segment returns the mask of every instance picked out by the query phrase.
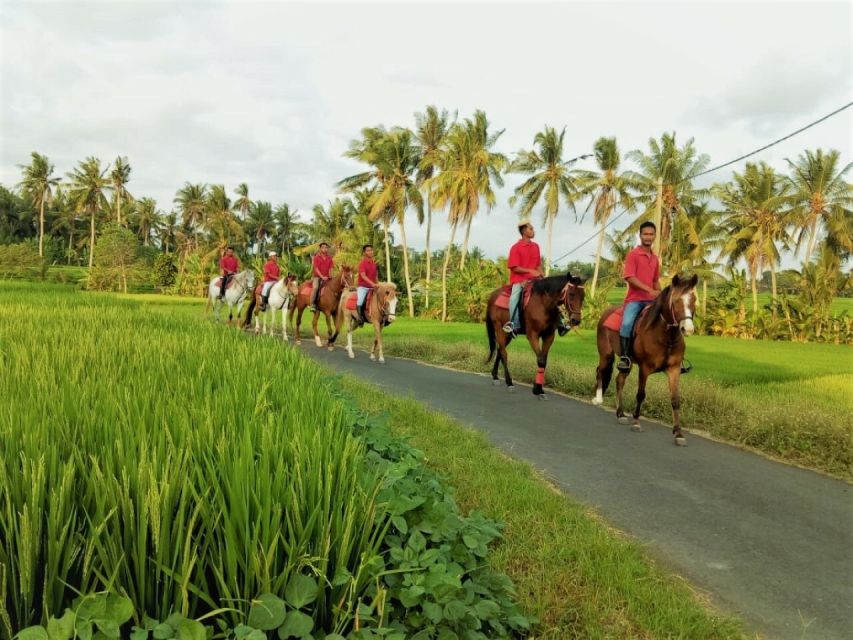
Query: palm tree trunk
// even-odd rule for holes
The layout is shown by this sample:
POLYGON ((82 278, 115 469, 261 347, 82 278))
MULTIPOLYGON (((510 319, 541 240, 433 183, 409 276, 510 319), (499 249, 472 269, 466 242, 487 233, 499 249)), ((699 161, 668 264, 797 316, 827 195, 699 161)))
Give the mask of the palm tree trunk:
POLYGON ((600 262, 605 236, 605 230, 606 218, 602 220, 602 227, 599 236, 596 253, 594 272, 591 287, 591 296, 594 297, 596 289, 600 266, 600 262))
POLYGON ((387 218, 383 219, 384 237, 385 254, 386 270, 386 281, 391 281, 391 269, 390 254, 389 233, 388 222, 387 218))
POLYGON ((770 267, 771 275, 771 285, 772 307, 772 315, 775 320, 777 313, 777 282, 775 266, 771 261, 770 267))
POLYGON ((70 265, 71 263, 71 259, 73 247, 73 229, 69 234, 69 240, 67 258, 67 264, 70 265))
POLYGON ((414 307, 411 289, 411 282, 409 272, 408 249, 405 229, 402 218, 399 219, 403 249, 403 254, 404 276, 408 300, 409 313, 410 317, 414 318, 414 307))
POLYGON ((553 223, 555 215, 548 216, 547 229, 547 238, 546 261, 544 273, 545 273, 546 278, 550 273, 552 254, 552 243, 553 223))
POLYGON ((121 211, 121 195, 119 191, 116 192, 117 204, 117 222, 120 226, 122 224, 121 211))
POLYGON ((429 309, 429 298, 431 274, 431 259, 430 246, 431 224, 431 205, 429 199, 430 194, 428 194, 427 203, 427 214, 426 247, 426 278, 425 301, 425 308, 429 309))
POLYGON ((753 311, 756 315, 758 311, 758 305, 757 282, 757 278, 755 270, 751 270, 751 285, 753 304, 753 311))
POLYGON ((447 275, 447 271, 454 240, 457 225, 454 222, 451 227, 451 233, 449 242, 445 253, 442 274, 442 322, 446 322, 447 312, 447 289, 446 285, 447 275))
POLYGON ((460 270, 464 269, 466 260, 471 227, 473 219, 473 216, 469 216, 467 222, 465 235, 461 254, 460 265, 460 270))
POLYGON ((819 218, 817 214, 812 219, 809 241, 805 258, 805 262, 808 263, 811 259, 814 248, 816 237, 818 222, 819 218))
POLYGON ((39 222, 39 256, 42 257, 44 256, 43 246, 44 234, 44 199, 45 201, 44 193, 42 193, 39 222))
POLYGON ((90 244, 89 261, 88 265, 90 270, 93 266, 94 249, 95 233, 95 211, 94 208, 91 212, 90 221, 90 244))

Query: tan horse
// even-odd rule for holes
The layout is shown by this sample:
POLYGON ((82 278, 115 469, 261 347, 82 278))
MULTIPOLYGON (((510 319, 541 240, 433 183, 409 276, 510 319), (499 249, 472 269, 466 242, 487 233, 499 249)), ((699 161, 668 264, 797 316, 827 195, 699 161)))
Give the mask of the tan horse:
MULTIPOLYGON (((681 430, 679 381, 686 348, 684 337, 694 334, 693 318, 696 300, 695 289, 698 279, 696 275, 689 279, 673 278, 671 285, 664 289, 637 322, 635 333, 632 342, 632 360, 639 365, 639 378, 633 420, 632 431, 642 431, 639 420, 648 376, 657 372, 665 372, 669 382, 673 420, 673 434, 677 445, 683 446, 687 443, 681 430)), ((619 307, 611 307, 603 313, 597 328, 597 341, 600 360, 596 372, 596 383, 594 404, 601 404, 611 378, 615 356, 619 348, 619 333, 605 326, 605 321, 619 307)), ((629 420, 624 412, 622 398, 625 381, 630 371, 617 374, 617 419, 622 424, 628 424, 629 420)))
MULTIPOLYGON (((323 347, 318 330, 318 324, 321 312, 325 315, 328 338, 331 339, 333 333, 332 329, 334 325, 333 317, 337 314, 338 304, 345 289, 353 285, 351 267, 343 266, 339 275, 330 279, 322 288, 317 304, 317 309, 313 312, 312 325, 314 339, 317 347, 323 347)), ((296 298, 296 304, 292 306, 290 314, 292 319, 294 313, 297 314, 295 326, 295 340, 297 345, 301 344, 300 328, 302 316, 306 308, 310 305, 311 293, 305 294, 300 292, 296 298)), ((333 345, 329 344, 329 350, 333 350, 333 345)))
MULTIPOLYGON (((370 352, 371 361, 377 360, 376 353, 378 347, 378 363, 385 363, 381 338, 382 329, 396 319, 397 292, 394 283, 384 282, 373 289, 372 295, 365 306, 365 313, 369 322, 374 326, 374 342, 370 352)), ((342 296, 339 304, 336 325, 336 330, 329 343, 331 349, 340 332, 343 322, 347 323, 347 344, 346 349, 350 359, 355 357, 352 347, 352 330, 362 325, 357 310, 349 310, 347 301, 357 296, 357 292, 349 289, 342 296)))

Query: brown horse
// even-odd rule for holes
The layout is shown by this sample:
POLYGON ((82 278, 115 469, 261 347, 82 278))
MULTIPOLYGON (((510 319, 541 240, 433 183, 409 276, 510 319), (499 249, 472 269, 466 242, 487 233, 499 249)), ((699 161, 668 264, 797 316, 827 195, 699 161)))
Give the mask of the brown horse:
MULTIPOLYGON (((533 283, 529 301, 521 313, 523 318, 523 327, 529 343, 537 358, 537 372, 532 393, 545 400, 543 385, 548 354, 555 337, 560 318, 560 306, 565 305, 572 327, 581 323, 581 312, 584 299, 584 286, 581 278, 567 274, 540 279, 533 283)), ((507 346, 514 336, 503 332, 502 328, 509 319, 509 311, 496 305, 503 288, 499 288, 490 295, 485 319, 490 351, 487 363, 497 354, 491 371, 494 384, 500 384, 498 377, 498 365, 503 362, 506 385, 509 391, 514 391, 513 383, 508 367, 507 346)))
MULTIPOLYGON (((381 336, 382 328, 396 319, 397 294, 396 287, 393 283, 385 282, 374 288, 371 296, 365 305, 365 312, 368 321, 374 326, 374 342, 370 352, 370 360, 377 360, 376 353, 378 346, 378 363, 385 363, 381 336)), ((329 344, 331 350, 339 334, 343 323, 347 322, 347 344, 346 349, 350 359, 355 357, 352 347, 352 330, 361 325, 358 309, 349 309, 349 300, 356 297, 357 291, 349 290, 342 295, 338 308, 335 333, 330 339, 329 344)))
MULTIPOLYGON (((695 275, 689 279, 681 279, 676 275, 670 285, 664 289, 637 322, 632 345, 632 360, 639 365, 639 379, 634 412, 632 430, 642 431, 639 420, 648 376, 657 372, 665 372, 669 382, 673 420, 673 433, 676 444, 682 446, 687 443, 681 430, 679 382, 686 347, 684 336, 692 335, 694 331, 693 318, 696 300, 695 288, 699 278, 695 275)), ((601 404, 611 379, 615 356, 619 349, 619 333, 605 326, 605 320, 619 307, 611 307, 604 312, 597 328, 597 342, 600 359, 596 372, 595 404, 601 404)), ((622 425, 630 422, 624 413, 622 398, 625 381, 630 371, 617 374, 617 419, 622 425)))
MULTIPOLYGON (((321 290, 316 309, 313 313, 312 324, 313 336, 317 347, 323 347, 318 331, 318 325, 320 313, 324 313, 329 340, 333 333, 332 329, 334 325, 333 317, 337 312, 338 306, 341 296, 345 289, 352 286, 352 268, 344 265, 338 275, 328 280, 321 290)), ((297 345, 301 344, 300 329, 302 316, 305 310, 310 304, 312 292, 302 293, 302 285, 296 299, 296 304, 292 306, 290 314, 292 319, 294 313, 297 314, 295 326, 295 340, 297 345)), ((329 350, 333 350, 333 346, 329 344, 329 350)))

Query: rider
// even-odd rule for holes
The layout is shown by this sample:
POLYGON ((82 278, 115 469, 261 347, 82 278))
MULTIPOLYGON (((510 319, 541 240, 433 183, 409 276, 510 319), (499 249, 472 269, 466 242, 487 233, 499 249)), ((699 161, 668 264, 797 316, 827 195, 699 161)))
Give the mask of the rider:
POLYGON ((277 254, 274 250, 268 253, 268 259, 263 268, 263 276, 264 276, 260 311, 266 311, 268 304, 271 287, 281 278, 281 273, 280 268, 277 262, 277 254))
POLYGON ((510 250, 507 265, 510 271, 510 283, 512 287, 509 304, 510 312, 510 320, 503 327, 503 331, 510 334, 517 334, 521 331, 520 310, 522 293, 528 281, 542 277, 541 268, 541 256, 538 244, 532 240, 535 235, 533 225, 528 221, 522 221, 517 227, 522 238, 512 246, 510 250))
POLYGON ((228 281, 236 274, 240 266, 239 260, 234 254, 233 246, 227 246, 225 254, 221 259, 219 263, 221 280, 220 288, 219 299, 223 299, 228 281))
POLYGON ((334 265, 333 258, 328 254, 329 250, 329 245, 325 242, 321 242, 319 246, 319 251, 314 257, 312 263, 312 290, 310 307, 311 311, 316 311, 317 302, 322 282, 324 284, 331 278, 331 271, 334 265))
POLYGON ((616 366, 619 371, 630 371, 631 361, 629 356, 632 334, 635 321, 644 308, 652 303, 660 292, 660 266, 658 257, 654 254, 652 249, 656 234, 656 225, 650 221, 644 221, 640 227, 640 245, 631 250, 626 257, 622 278, 627 282, 628 289, 624 302, 624 309, 620 333, 620 348, 619 359, 616 366))
POLYGON ((359 321, 360 325, 367 321, 364 313, 364 307, 369 290, 378 286, 378 273, 377 266, 374 260, 374 247, 370 244, 364 244, 362 251, 363 256, 358 266, 357 293, 357 301, 359 321))

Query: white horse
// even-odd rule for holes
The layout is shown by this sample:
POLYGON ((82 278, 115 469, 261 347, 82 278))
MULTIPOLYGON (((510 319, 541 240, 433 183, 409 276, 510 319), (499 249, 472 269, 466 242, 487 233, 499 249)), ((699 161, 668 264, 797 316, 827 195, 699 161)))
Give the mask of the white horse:
POLYGON ((215 277, 209 285, 208 307, 213 306, 215 318, 217 322, 221 321, 220 311, 223 304, 227 304, 229 310, 228 325, 234 317, 233 309, 236 305, 236 312, 239 324, 240 312, 247 296, 251 294, 254 283, 255 276, 253 271, 248 269, 234 275, 231 279, 229 288, 225 290, 224 301, 218 298, 220 290, 219 281, 221 276, 215 277))
MULTIPOLYGON (((261 317, 263 314, 263 335, 267 335, 267 324, 269 320, 269 331, 272 336, 276 310, 282 311, 282 338, 286 343, 289 339, 286 331, 289 306, 298 293, 298 286, 296 276, 289 275, 274 283, 270 288, 266 313, 259 311, 254 317, 256 334, 261 332, 261 317)), ((253 311, 261 291, 256 293, 256 298, 250 305, 249 314, 253 311)))

